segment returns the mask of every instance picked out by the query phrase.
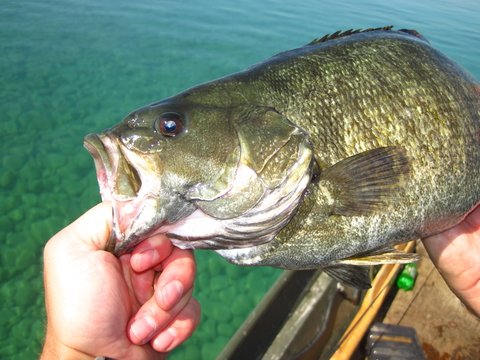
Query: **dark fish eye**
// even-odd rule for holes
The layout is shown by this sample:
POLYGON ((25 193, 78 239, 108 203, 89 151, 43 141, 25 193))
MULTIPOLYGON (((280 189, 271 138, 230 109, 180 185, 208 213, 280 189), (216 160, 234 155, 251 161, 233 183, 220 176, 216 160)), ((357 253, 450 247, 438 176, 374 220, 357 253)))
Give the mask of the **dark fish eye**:
POLYGON ((180 133, 183 129, 182 117, 177 113, 172 112, 168 112, 162 114, 155 122, 155 130, 165 136, 173 137, 180 133))

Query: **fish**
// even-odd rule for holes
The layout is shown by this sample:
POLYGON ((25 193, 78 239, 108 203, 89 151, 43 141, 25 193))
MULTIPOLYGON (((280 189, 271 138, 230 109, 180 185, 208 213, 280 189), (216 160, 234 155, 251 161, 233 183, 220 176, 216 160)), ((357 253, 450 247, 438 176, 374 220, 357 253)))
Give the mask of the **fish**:
POLYGON ((370 287, 369 265, 411 262, 417 256, 395 250, 393 245, 441 232, 459 223, 480 202, 480 86, 472 75, 437 50, 416 30, 395 30, 389 27, 341 31, 316 39, 304 46, 280 53, 247 69, 197 86, 131 112, 118 124, 98 134, 87 134, 83 144, 93 157, 102 200, 112 202, 114 230, 110 250, 119 256, 130 251, 145 237, 164 233, 179 248, 213 250, 231 263, 244 266, 267 266, 295 270, 320 268, 335 278, 360 288, 370 287))

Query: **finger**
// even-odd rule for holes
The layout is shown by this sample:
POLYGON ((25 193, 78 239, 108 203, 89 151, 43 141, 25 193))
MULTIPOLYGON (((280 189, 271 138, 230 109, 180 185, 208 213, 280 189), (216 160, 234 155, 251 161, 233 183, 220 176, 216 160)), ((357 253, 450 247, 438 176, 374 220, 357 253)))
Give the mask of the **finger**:
MULTIPOLYGON (((439 264, 446 263, 449 269, 450 262, 463 258, 462 252, 465 250, 465 242, 464 237, 470 235, 474 235, 480 231, 480 206, 478 206, 470 212, 461 223, 447 230, 432 236, 422 239, 423 242, 428 252, 434 263, 438 266, 439 264)), ((455 269, 455 267, 451 267, 451 269, 455 269)))
POLYGON ((155 296, 157 303, 163 310, 167 311, 174 307, 187 291, 192 289, 194 281, 196 267, 193 252, 189 250, 184 250, 174 247, 171 254, 163 263, 163 270, 157 280, 155 286, 155 296))
POLYGON ((88 211, 72 223, 60 231, 48 241, 44 249, 44 257, 49 258, 58 254, 63 254, 56 259, 63 260, 72 259, 81 256, 84 252, 89 251, 101 250, 105 249, 108 240, 110 236, 111 228, 111 203, 105 202, 97 205, 88 211))
POLYGON ((152 271, 148 271, 140 273, 135 273, 137 272, 132 273, 132 283, 135 296, 139 304, 143 304, 147 301, 153 296, 154 290, 153 286, 155 273, 152 269, 152 271))
POLYGON ((62 230, 61 232, 74 233, 65 238, 71 238, 73 237, 78 238, 94 250, 104 250, 110 237, 110 234, 112 230, 112 206, 110 202, 102 202, 89 210, 69 226, 62 230))
POLYGON ((141 304, 138 299, 135 291, 134 284, 134 277, 135 273, 131 269, 130 264, 130 260, 131 254, 125 254, 119 257, 123 278, 126 284, 129 293, 129 297, 134 300, 137 299, 138 303, 132 302, 133 311, 137 311, 141 304))
POLYGON ((462 235, 456 228, 450 229, 442 233, 421 239, 430 257, 436 266, 438 267, 440 262, 446 257, 442 256, 448 248, 452 248, 452 243, 462 235))
POLYGON ((480 257, 480 246, 475 256, 475 248, 474 244, 468 245, 469 241, 475 240, 472 235, 460 235, 452 237, 446 233, 442 233, 422 240, 425 247, 436 267, 451 289, 464 303, 470 310, 478 316, 480 316, 480 263, 478 260, 480 257))
POLYGON ((200 305, 195 298, 190 298, 190 300, 187 304, 168 326, 168 327, 159 334, 153 338, 151 343, 153 348, 157 351, 162 352, 169 352, 189 338, 198 325, 200 320, 201 312, 200 305))
POLYGON ((186 305, 190 300, 192 291, 188 291, 185 295, 170 311, 165 311, 159 307, 154 297, 150 299, 144 304, 130 322, 128 328, 128 335, 132 343, 140 345, 145 344, 165 329, 168 325, 186 305))
POLYGON ((470 230, 470 233, 477 233, 480 229, 480 205, 477 205, 466 217, 464 221, 467 225, 469 230, 470 230))
POLYGON ((134 271, 131 266, 131 254, 125 254, 120 257, 120 259, 122 266, 125 280, 127 284, 131 296, 133 295, 134 299, 136 299, 139 307, 150 299, 153 295, 153 288, 155 273, 156 272, 152 270, 139 273, 134 271))
POLYGON ((142 272, 149 269, 157 267, 164 260, 169 256, 172 251, 173 247, 168 238, 164 235, 156 235, 146 239, 136 246, 132 253, 131 265, 134 270, 138 272, 142 272))

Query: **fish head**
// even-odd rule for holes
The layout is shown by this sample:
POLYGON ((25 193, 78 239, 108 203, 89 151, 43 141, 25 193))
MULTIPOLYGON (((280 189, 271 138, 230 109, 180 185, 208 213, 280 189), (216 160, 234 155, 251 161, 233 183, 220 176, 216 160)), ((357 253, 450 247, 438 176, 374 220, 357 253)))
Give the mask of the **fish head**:
MULTIPOLYGON (((272 208, 271 200, 265 202, 266 195, 285 181, 297 159, 304 133, 283 119, 279 127, 278 114, 268 109, 255 110, 231 107, 218 107, 184 104, 168 100, 133 111, 119 124, 98 134, 90 134, 85 137, 84 145, 94 158, 102 200, 113 202, 113 226, 115 241, 114 253, 118 255, 128 252, 143 239, 156 233, 164 233, 181 240, 183 247, 200 247, 217 248, 230 247, 239 239, 228 240, 228 220, 241 218, 263 201, 263 207, 272 208), (203 224, 204 229, 195 234, 192 224, 203 224)), ((308 171, 309 156, 303 153, 302 174, 308 171)), ((280 196, 287 195, 283 189, 280 196)))

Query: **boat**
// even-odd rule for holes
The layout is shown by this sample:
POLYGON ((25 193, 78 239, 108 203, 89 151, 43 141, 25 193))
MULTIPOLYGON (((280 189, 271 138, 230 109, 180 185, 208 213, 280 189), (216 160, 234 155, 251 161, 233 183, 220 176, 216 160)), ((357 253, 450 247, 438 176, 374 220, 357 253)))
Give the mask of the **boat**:
MULTIPOLYGON (((289 360, 298 359, 327 359, 340 360, 353 358, 360 343, 377 316, 388 295, 401 266, 400 264, 386 264, 377 269, 371 288, 367 290, 361 290, 341 284, 320 270, 294 271, 285 271, 274 284, 231 339, 216 359, 222 360, 267 359, 289 360)), ((415 241, 399 247, 402 251, 414 251, 415 241)))

